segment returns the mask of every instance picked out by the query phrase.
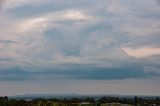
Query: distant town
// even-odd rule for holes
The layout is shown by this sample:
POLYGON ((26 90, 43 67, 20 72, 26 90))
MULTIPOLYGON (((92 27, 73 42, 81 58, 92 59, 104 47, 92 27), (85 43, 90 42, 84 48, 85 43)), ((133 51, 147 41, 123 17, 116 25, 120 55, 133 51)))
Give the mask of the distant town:
POLYGON ((10 97, 4 96, 6 97, 0 97, 0 106, 160 106, 160 97, 158 96, 112 96, 110 95, 106 96, 102 95, 92 96, 74 95, 63 95, 57 96, 59 95, 54 96, 50 95, 24 95, 22 96, 14 96, 10 97))

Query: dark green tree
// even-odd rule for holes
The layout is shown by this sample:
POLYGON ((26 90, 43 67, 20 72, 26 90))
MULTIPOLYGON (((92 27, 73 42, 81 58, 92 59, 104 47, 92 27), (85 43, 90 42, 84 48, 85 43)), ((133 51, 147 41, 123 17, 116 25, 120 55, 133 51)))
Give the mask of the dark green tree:
POLYGON ((0 106, 8 106, 8 97, 7 96, 5 97, 0 97, 0 106))
POLYGON ((136 102, 138 102, 137 97, 136 95, 134 98, 134 106, 137 106, 138 103, 136 102))

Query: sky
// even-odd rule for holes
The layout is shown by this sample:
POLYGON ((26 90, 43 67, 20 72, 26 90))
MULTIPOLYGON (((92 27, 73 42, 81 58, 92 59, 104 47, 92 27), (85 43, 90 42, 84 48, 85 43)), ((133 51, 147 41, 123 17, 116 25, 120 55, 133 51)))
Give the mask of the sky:
POLYGON ((28 94, 68 94, 72 93, 83 94, 110 94, 133 95, 160 95, 160 33, 160 0, 68 0, 70 1, 62 0, 0 0, 0 96, 6 96, 28 94))

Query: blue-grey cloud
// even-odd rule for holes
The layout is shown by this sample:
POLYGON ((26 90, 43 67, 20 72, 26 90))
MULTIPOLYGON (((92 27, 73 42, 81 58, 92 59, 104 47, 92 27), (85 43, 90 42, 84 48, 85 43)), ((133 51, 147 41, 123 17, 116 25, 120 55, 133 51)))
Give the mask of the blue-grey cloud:
POLYGON ((14 44, 16 42, 9 40, 0 40, 0 44, 6 44, 6 45, 10 44, 14 44))
POLYGON ((0 57, 0 61, 12 61, 13 59, 12 58, 8 58, 0 57))
POLYGON ((160 0, 157 0, 158 5, 160 5, 160 0))
POLYGON ((41 5, 37 5, 35 4, 39 2, 31 3, 29 3, 21 5, 18 6, 11 9, 6 10, 14 16, 17 17, 27 17, 38 16, 42 14, 50 13, 58 11, 62 11, 67 9, 71 9, 69 10, 74 9, 72 10, 77 9, 82 9, 81 6, 83 5, 84 8, 86 8, 90 5, 94 4, 94 1, 89 1, 91 2, 86 1, 82 0, 84 1, 76 1, 76 2, 72 0, 71 2, 61 1, 56 1, 58 0, 51 2, 46 1, 48 2, 44 3, 42 4, 44 5, 39 4, 41 5))
POLYGON ((33 68, 29 69, 25 69, 17 67, 5 68, 1 68, 0 71, 1 78, 0 79, 1 81, 6 80, 10 81, 17 80, 15 81, 32 80, 43 80, 62 79, 68 79, 73 80, 71 79, 82 80, 118 80, 136 78, 145 78, 158 77, 160 74, 160 73, 156 73, 158 72, 158 68, 153 71, 144 70, 142 66, 141 68, 141 65, 136 65, 130 64, 130 65, 126 63, 127 65, 122 67, 116 68, 96 67, 93 65, 66 65, 62 67, 54 68, 49 68, 37 69, 33 68))

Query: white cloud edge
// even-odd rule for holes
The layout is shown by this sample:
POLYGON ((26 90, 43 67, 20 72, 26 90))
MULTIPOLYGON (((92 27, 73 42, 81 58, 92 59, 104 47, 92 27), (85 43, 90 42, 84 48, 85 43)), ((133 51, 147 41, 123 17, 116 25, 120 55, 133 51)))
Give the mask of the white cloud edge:
POLYGON ((128 55, 132 57, 139 58, 145 58, 150 56, 159 55, 160 55, 160 48, 146 47, 136 48, 122 47, 122 50, 128 55))

